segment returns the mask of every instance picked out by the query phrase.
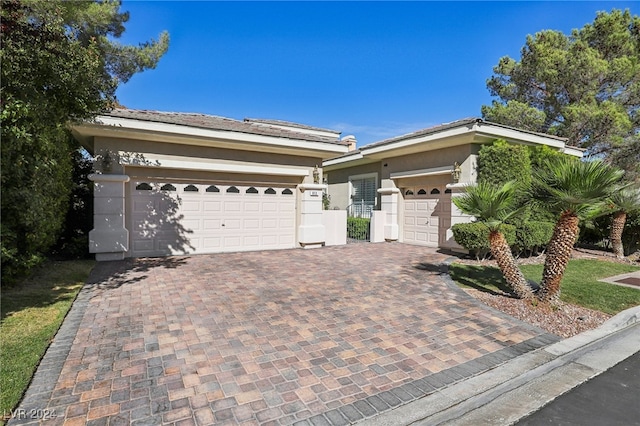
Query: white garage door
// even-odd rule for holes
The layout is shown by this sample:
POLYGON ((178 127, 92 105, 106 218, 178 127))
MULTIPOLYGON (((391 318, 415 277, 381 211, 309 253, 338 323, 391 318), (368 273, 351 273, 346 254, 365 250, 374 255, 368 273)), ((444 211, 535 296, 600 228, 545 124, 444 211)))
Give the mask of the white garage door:
POLYGON ((442 187, 425 187, 405 188, 404 192, 403 242, 411 244, 423 245, 431 247, 437 247, 446 240, 446 231, 451 225, 451 194, 442 187))
POLYGON ((208 253, 255 250, 293 248, 295 244, 295 188, 253 186, 202 184, 166 183, 134 181, 131 185, 130 215, 131 255, 136 257, 194 253, 208 253))

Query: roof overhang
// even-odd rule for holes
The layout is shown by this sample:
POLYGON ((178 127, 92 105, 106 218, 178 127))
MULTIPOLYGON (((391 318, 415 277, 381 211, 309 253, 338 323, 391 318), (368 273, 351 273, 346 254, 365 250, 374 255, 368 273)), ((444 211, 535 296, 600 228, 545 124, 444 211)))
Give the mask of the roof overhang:
POLYGON ((342 156, 324 161, 323 166, 327 169, 340 169, 406 155, 414 154, 446 148, 469 144, 483 144, 490 143, 498 139, 503 139, 507 142, 535 146, 545 145, 573 156, 582 157, 582 151, 566 146, 566 140, 548 135, 520 130, 509 127, 478 120, 463 120, 458 124, 438 126, 431 131, 427 129, 403 136, 361 147, 356 153, 342 156))
POLYGON ((129 139, 176 144, 191 145, 258 152, 315 157, 326 159, 346 153, 349 148, 345 145, 281 137, 253 134, 235 131, 207 129, 203 128, 109 116, 98 116, 91 122, 86 122, 70 125, 74 137, 88 149, 93 152, 94 138, 99 137, 129 139))

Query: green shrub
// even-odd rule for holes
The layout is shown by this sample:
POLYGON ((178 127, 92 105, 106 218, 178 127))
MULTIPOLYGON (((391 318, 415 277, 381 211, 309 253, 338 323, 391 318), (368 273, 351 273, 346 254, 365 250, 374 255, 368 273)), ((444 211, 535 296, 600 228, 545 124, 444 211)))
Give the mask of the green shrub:
POLYGON ((483 181, 497 185, 501 185, 509 181, 514 180, 522 184, 523 189, 529 188, 531 181, 531 164, 528 147, 521 145, 516 145, 510 144, 503 140, 497 140, 489 145, 483 145, 479 152, 477 165, 478 175, 478 181, 483 181))
POLYGON ((537 253, 539 250, 547 245, 552 236, 554 227, 554 223, 550 222, 536 221, 529 221, 521 224, 515 231, 515 247, 520 253, 524 252, 530 255, 537 253))
POLYGON ((367 239, 369 234, 370 220, 369 218, 349 217, 347 219, 347 237, 355 239, 367 239))
MULTIPOLYGON (((466 249, 478 259, 486 257, 490 251, 489 240, 489 228, 484 224, 477 221, 472 223, 462 223, 453 225, 452 230, 455 241, 466 249)), ((501 231, 504 235, 509 245, 514 245, 516 238, 516 228, 512 225, 505 224, 501 226, 501 231)))

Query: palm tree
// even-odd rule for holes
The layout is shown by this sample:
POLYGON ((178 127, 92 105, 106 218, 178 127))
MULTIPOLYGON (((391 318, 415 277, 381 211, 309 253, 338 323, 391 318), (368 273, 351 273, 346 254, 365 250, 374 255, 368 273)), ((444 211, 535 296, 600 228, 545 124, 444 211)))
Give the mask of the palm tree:
POLYGON ((453 198, 453 202, 462 212, 473 216, 480 222, 484 223, 489 229, 489 243, 492 256, 495 258, 507 284, 518 298, 530 300, 534 298, 533 292, 516 263, 507 240, 501 231, 501 227, 507 219, 519 212, 515 207, 517 196, 517 185, 515 181, 511 181, 501 186, 497 186, 484 182, 480 182, 474 185, 467 186, 465 193, 458 197, 453 198))
POLYGON ((622 240, 622 236, 628 214, 633 213, 640 210, 640 189, 636 187, 623 187, 612 192, 609 198, 610 204, 613 209, 613 215, 610 233, 610 240, 612 244, 612 248, 614 253, 617 258, 624 258, 624 250, 622 240))
POLYGON ((532 193, 534 200, 559 216, 551 239, 547 247, 547 252, 538 296, 542 301, 550 302, 558 299, 560 294, 560 284, 579 233, 579 220, 597 212, 602 209, 602 205, 611 190, 622 177, 623 172, 608 165, 601 161, 579 161, 573 158, 564 156, 551 162, 547 162, 545 168, 534 174, 532 193))

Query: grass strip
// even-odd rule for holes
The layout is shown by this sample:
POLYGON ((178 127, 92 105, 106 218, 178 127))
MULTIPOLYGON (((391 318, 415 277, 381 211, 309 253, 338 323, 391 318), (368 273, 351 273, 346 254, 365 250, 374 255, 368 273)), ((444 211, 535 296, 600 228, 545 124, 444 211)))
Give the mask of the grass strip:
MULTIPOLYGON (((624 310, 640 304, 640 289, 636 289, 598 281, 600 279, 640 270, 640 268, 630 265, 604 261, 584 259, 576 259, 570 261, 565 272, 561 285, 561 300, 565 302, 614 315, 624 310)), ((495 267, 486 266, 465 265, 454 263, 450 265, 451 278, 460 285, 474 288, 482 291, 494 293, 509 291, 499 269, 495 267)), ((521 269, 526 278, 536 282, 540 282, 544 265, 520 265, 521 269)))
POLYGON ((3 288, 0 303, 0 411, 5 417, 16 407, 26 389, 37 366, 60 326, 82 286, 86 280, 95 262, 91 260, 77 260, 79 261, 48 262, 36 271, 28 278, 11 288, 3 288))

